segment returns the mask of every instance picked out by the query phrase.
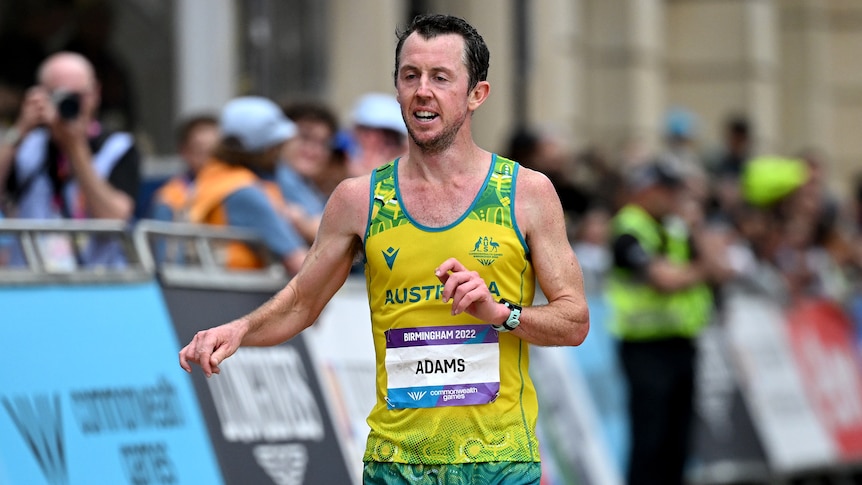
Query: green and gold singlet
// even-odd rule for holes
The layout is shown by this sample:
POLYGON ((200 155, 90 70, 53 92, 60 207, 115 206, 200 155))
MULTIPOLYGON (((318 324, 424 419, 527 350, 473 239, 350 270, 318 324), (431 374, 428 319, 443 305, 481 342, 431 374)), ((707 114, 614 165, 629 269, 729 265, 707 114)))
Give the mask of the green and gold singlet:
POLYGON ((398 184, 398 159, 376 169, 371 178, 371 206, 365 240, 365 267, 377 366, 377 401, 368 418, 370 429, 364 461, 426 464, 476 463, 502 461, 539 462, 538 446, 535 429, 538 407, 535 390, 528 373, 528 343, 508 333, 497 333, 489 325, 465 313, 451 316, 451 302, 442 303, 442 287, 433 270, 451 256, 458 259, 464 266, 479 273, 493 295, 529 307, 535 294, 535 277, 524 240, 514 219, 514 190, 519 164, 494 154, 486 180, 467 212, 449 226, 434 229, 415 222, 401 205, 398 184))

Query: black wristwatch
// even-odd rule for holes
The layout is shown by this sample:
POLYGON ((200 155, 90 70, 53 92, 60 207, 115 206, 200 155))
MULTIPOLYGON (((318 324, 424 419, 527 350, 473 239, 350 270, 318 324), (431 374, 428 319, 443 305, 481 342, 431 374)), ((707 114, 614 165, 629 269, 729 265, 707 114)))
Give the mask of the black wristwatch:
POLYGON ((522 309, 522 307, 504 299, 500 299, 500 303, 504 304, 510 311, 510 313, 506 321, 499 325, 491 324, 492 328, 498 332, 508 332, 514 330, 520 323, 520 316, 522 309))

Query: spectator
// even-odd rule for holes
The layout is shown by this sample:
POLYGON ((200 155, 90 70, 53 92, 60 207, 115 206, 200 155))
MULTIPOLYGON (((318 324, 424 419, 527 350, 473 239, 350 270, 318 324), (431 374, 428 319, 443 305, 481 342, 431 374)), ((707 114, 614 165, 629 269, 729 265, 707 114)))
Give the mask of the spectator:
POLYGON ((771 210, 778 217, 786 217, 789 208, 787 203, 793 194, 799 192, 809 180, 810 170, 806 162, 798 159, 767 155, 757 157, 746 163, 740 177, 740 185, 741 195, 744 202, 753 206, 771 210))
POLYGON ((393 159, 405 153, 407 147, 406 142, 407 128, 402 117, 400 106, 395 96, 379 93, 368 93, 359 98, 352 113, 352 134, 354 143, 349 158, 348 165, 352 176, 368 174, 376 167, 393 159))
POLYGON ((723 133, 723 145, 716 153, 707 159, 708 168, 713 175, 738 179, 742 172, 747 161, 752 157, 753 145, 752 127, 748 119, 742 115, 732 115, 725 121, 723 133))
POLYGON ((711 189, 704 165, 698 150, 699 124, 698 117, 690 110, 680 107, 674 107, 667 112, 664 122, 664 147, 660 156, 672 159, 682 172, 689 196, 695 199, 697 204, 705 204, 710 195, 711 189))
POLYGON ((839 214, 837 201, 827 194, 823 186, 820 162, 813 151, 807 151, 805 159, 764 156, 752 158, 742 172, 743 193, 747 200, 765 209, 775 228, 773 247, 767 259, 783 276, 789 298, 812 296, 828 298, 843 304, 849 297, 849 284, 844 269, 855 262, 850 242, 839 226, 838 221, 839 214))
POLYGON ((629 457, 628 485, 647 484, 682 485, 692 421, 696 354, 694 339, 710 320, 713 307, 713 298, 709 284, 727 277, 729 272, 722 257, 726 249, 718 246, 718 240, 695 232, 690 240, 681 218, 673 217, 680 196, 685 194, 682 172, 665 158, 631 169, 627 176, 631 199, 612 219, 612 268, 607 281, 607 294, 612 313, 609 323, 611 332, 621 341, 619 348, 621 361, 628 384, 631 446, 629 457))
POLYGON ((315 178, 315 183, 327 199, 329 198, 339 183, 350 176, 348 155, 351 143, 350 136, 342 130, 337 133, 333 138, 333 145, 329 162, 319 176, 315 178))
POLYGON ((815 241, 818 245, 829 246, 833 243, 840 245, 841 234, 839 225, 842 207, 838 196, 830 191, 827 185, 826 174, 827 159, 825 154, 819 150, 811 148, 802 151, 799 155, 799 159, 807 165, 808 176, 805 183, 800 189, 800 193, 796 197, 795 208, 809 214, 816 225, 815 230, 815 241))
MULTIPOLYGON (((189 204, 188 218, 190 222, 246 228, 257 234, 273 254, 277 255, 290 274, 297 273, 308 251, 302 237, 284 217, 284 201, 276 184, 272 181, 276 164, 282 152, 284 143, 296 134, 296 127, 283 113, 280 107, 269 99, 255 96, 234 98, 224 106, 220 118, 221 138, 211 159, 198 171, 189 204)), ((235 243, 229 247, 226 264, 232 268, 259 268, 265 262, 246 245, 235 243)))
POLYGON ((172 177, 154 193, 150 216, 158 220, 171 221, 185 219, 181 212, 188 209, 189 195, 197 173, 210 158, 219 141, 219 126, 217 117, 209 114, 203 114, 190 117, 182 121, 177 130, 177 152, 185 167, 185 171, 172 177))
POLYGON ((697 141, 699 133, 698 120, 696 115, 687 109, 679 107, 674 107, 667 112, 664 122, 664 139, 666 152, 676 157, 686 175, 704 170, 697 152, 697 141))
MULTIPOLYGON (((139 184, 139 154, 133 137, 130 133, 105 131, 97 119, 100 100, 100 86, 90 62, 78 53, 61 52, 48 57, 38 70, 39 84, 29 89, 15 125, 4 137, 0 152, 0 188, 15 206, 13 217, 34 219, 57 218, 93 218, 132 221, 139 184)), ((118 244, 93 239, 77 257, 76 263, 93 264, 120 264, 124 258, 118 244)), ((65 259, 76 253, 75 248, 57 244, 56 258, 65 259)))
POLYGON ((287 203, 287 217, 309 244, 314 240, 327 197, 319 188, 316 181, 322 179, 331 159, 333 139, 338 128, 336 118, 327 106, 318 103, 304 102, 291 104, 284 107, 285 114, 297 125, 297 135, 285 144, 282 157, 276 169, 276 180, 287 203))
POLYGON ((611 262, 611 255, 609 249, 610 219, 611 213, 605 206, 595 205, 587 210, 576 225, 572 242, 572 247, 580 262, 584 276, 585 288, 589 294, 599 294, 605 290, 604 283, 611 262))
POLYGON ((738 214, 738 206, 742 201, 742 195, 740 191, 740 177, 748 161, 752 156, 753 147, 752 136, 752 129, 747 118, 741 115, 733 115, 726 119, 723 130, 723 145, 705 157, 706 168, 711 179, 711 205, 708 218, 728 220, 738 214))

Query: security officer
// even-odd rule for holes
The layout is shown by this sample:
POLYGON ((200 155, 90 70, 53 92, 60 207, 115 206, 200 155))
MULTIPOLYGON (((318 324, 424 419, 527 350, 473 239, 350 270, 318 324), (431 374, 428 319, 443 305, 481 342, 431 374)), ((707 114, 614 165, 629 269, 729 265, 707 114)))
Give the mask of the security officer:
POLYGON ((628 383, 631 436, 628 477, 628 484, 672 485, 682 484, 692 419, 696 353, 694 339, 710 320, 713 307, 713 297, 710 284, 725 268, 717 238, 690 233, 682 218, 674 214, 686 195, 684 173, 668 157, 643 163, 629 171, 627 176, 629 201, 614 215, 612 222, 613 265, 608 282, 608 297, 611 308, 610 331, 618 338, 621 362, 628 383))

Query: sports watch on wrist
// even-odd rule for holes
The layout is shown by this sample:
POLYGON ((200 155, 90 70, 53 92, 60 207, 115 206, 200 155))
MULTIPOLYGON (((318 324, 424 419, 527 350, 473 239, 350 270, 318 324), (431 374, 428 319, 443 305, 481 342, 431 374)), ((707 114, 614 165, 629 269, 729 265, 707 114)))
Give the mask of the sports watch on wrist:
POLYGON ((508 332, 514 330, 520 323, 520 316, 522 309, 522 307, 504 299, 499 301, 511 311, 506 321, 499 325, 491 324, 492 328, 498 332, 508 332))

